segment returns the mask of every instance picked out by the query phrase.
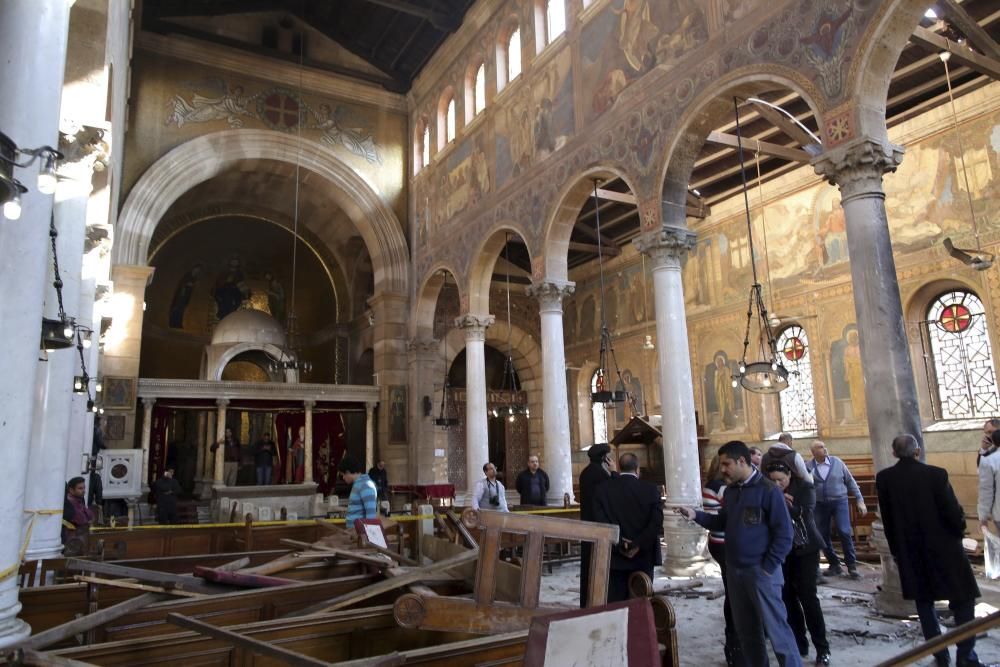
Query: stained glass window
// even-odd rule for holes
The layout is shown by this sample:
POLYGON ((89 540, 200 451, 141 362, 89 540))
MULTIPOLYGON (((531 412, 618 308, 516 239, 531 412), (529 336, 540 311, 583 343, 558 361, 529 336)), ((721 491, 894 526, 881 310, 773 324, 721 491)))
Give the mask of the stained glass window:
POLYGON ((929 308, 922 332, 930 348, 933 370, 932 378, 938 400, 935 407, 936 416, 945 420, 993 417, 1000 412, 1000 403, 984 307, 979 297, 970 291, 957 290, 946 293, 935 299, 929 308))
POLYGON ((801 326, 793 325, 783 330, 777 338, 777 350, 782 363, 789 372, 788 388, 780 393, 780 404, 782 429, 795 435, 806 435, 813 434, 817 431, 816 412, 808 340, 805 330, 801 326))
MULTIPOLYGON (((594 443, 603 443, 608 442, 608 431, 606 411, 607 407, 605 403, 594 402, 592 405, 592 415, 594 439, 594 443)), ((591 379, 591 392, 598 392, 597 386, 598 372, 596 370, 591 379)))

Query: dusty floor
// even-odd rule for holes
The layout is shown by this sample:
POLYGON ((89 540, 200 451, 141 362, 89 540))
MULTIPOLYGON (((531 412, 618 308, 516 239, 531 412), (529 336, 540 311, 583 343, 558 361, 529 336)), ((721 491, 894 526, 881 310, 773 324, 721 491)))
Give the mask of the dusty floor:
MULTIPOLYGON (((819 588, 826 621, 833 665, 874 665, 922 641, 916 617, 908 621, 880 617, 872 607, 872 597, 880 575, 876 566, 862 564, 863 580, 857 581, 841 578, 819 588)), ((678 619, 677 631, 682 665, 704 667, 725 666, 722 652, 723 598, 711 600, 702 595, 695 597, 672 595, 668 598, 673 605, 678 619)), ((542 576, 542 603, 577 606, 579 597, 579 564, 573 563, 556 567, 552 573, 542 576)), ((985 615, 1000 608, 1000 582, 987 582, 978 570, 982 596, 976 615, 985 615)), ((977 640, 977 653, 984 662, 1000 661, 1000 630, 977 640)), ((706 571, 706 575, 696 579, 703 582, 698 591, 717 591, 723 587, 714 563, 706 571)), ((686 580, 659 577, 654 584, 657 588, 677 585, 686 580)), ((923 665, 934 664, 931 658, 918 663, 923 665)), ((944 617, 944 626, 950 625, 950 618, 944 617)), ((812 665, 812 658, 804 663, 812 665)), ((772 654, 772 665, 777 663, 772 654)))

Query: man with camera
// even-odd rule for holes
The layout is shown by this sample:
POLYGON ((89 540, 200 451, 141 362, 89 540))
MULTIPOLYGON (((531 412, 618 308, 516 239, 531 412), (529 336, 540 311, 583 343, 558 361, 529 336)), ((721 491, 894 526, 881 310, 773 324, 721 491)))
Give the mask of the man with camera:
POLYGON ((476 510, 484 509, 505 512, 509 511, 506 500, 504 485, 496 478, 497 472, 494 464, 487 462, 483 467, 485 478, 478 480, 475 485, 472 500, 472 508, 476 510))
POLYGON ((595 519, 599 522, 618 525, 620 529, 619 545, 612 553, 609 576, 608 603, 628 600, 628 579, 634 571, 645 572, 652 580, 654 566, 663 564, 659 538, 663 523, 662 502, 658 488, 654 485, 639 479, 639 462, 635 454, 625 453, 619 459, 619 476, 610 478, 595 489, 595 519))

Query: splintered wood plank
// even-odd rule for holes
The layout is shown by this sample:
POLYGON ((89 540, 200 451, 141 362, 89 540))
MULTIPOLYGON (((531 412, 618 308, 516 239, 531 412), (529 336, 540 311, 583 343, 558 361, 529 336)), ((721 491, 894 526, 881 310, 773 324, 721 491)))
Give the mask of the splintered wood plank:
POLYGON ((524 551, 524 556, 522 562, 522 580, 521 605, 529 609, 538 607, 540 591, 542 555, 546 536, 540 533, 529 533, 524 551))
POLYGON ((170 613, 167 617, 168 621, 178 626, 225 642, 263 656, 274 658, 294 667, 328 667, 333 664, 259 640, 196 620, 180 614, 170 613))
POLYGON ((504 602, 493 602, 488 605, 481 605, 470 599, 444 596, 425 596, 417 594, 407 594, 397 599, 394 605, 394 617, 400 626, 413 629, 472 633, 488 635, 529 629, 533 616, 557 613, 566 609, 541 607, 529 608, 504 602))
POLYGON ((499 527, 488 527, 482 537, 482 543, 480 549, 482 556, 479 560, 476 579, 476 584, 474 596, 478 604, 487 604, 493 601, 495 592, 496 571, 499 558, 500 532, 499 527))
POLYGON ((146 593, 90 614, 86 615, 38 633, 25 640, 21 645, 27 648, 36 649, 41 649, 92 629, 153 603, 167 598, 166 594, 146 593))
POLYGON ((70 570, 94 573, 133 579, 143 582, 148 582, 156 584, 173 584, 175 589, 179 589, 208 594, 216 594, 230 591, 226 588, 208 585, 202 580, 193 576, 161 572, 132 567, 121 566, 110 563, 78 559, 67 559, 66 568, 70 570))
POLYGON ((195 575, 217 583, 248 588, 261 588, 282 586, 299 583, 294 580, 269 576, 260 574, 221 571, 210 568, 195 566, 194 571, 195 575))
POLYGON ((82 575, 74 575, 74 580, 85 583, 96 584, 129 589, 177 596, 182 597, 203 597, 203 594, 172 588, 169 584, 166 586, 158 586, 146 584, 142 584, 128 579, 110 579, 94 577, 82 575))

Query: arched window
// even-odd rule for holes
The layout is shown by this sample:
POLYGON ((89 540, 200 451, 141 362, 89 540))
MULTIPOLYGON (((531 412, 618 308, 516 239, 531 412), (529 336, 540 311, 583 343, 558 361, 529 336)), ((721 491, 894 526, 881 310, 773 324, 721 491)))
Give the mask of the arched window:
POLYGON ((449 86, 442 94, 438 101, 437 112, 437 150, 441 150, 455 138, 455 106, 453 89, 449 86))
POLYGON ((486 91, 485 64, 481 63, 475 73, 473 89, 473 116, 477 115, 484 110, 486 103, 486 91))
POLYGON ((931 303, 921 329, 925 352, 929 344, 933 369, 933 380, 936 385, 935 417, 946 420, 994 417, 1000 413, 1000 404, 985 311, 981 300, 972 291, 954 290, 941 295, 931 303))
POLYGON ((565 32, 566 27, 565 10, 565 0, 546 0, 545 7, 545 26, 546 44, 550 43, 565 32))
POLYGON ((421 136, 421 144, 420 148, 421 160, 421 167, 425 167, 429 165, 430 159, 430 146, 431 142, 430 133, 430 128, 428 123, 424 122, 423 130, 421 136))
POLYGON ((521 73, 521 40, 519 28, 515 28, 511 33, 508 39, 506 52, 507 58, 507 83, 513 82, 521 73))
POLYGON ((782 363, 789 372, 788 387, 779 394, 780 402, 782 430, 797 435, 812 435, 817 431, 816 412, 808 340, 805 330, 797 324, 784 329, 777 338, 777 347, 782 363))
POLYGON ((445 113, 445 143, 450 143, 456 137, 456 120, 455 101, 453 97, 448 102, 445 113))
MULTIPOLYGON (((603 403, 594 402, 592 405, 592 417, 593 425, 594 443, 608 442, 608 430, 606 410, 607 406, 603 403)), ((597 382, 599 370, 595 371, 591 379, 591 393, 598 392, 597 382)))
POLYGON ((429 162, 430 148, 430 135, 428 123, 424 118, 417 118, 414 134, 413 154, 414 168, 414 173, 418 173, 423 168, 427 166, 429 162))

